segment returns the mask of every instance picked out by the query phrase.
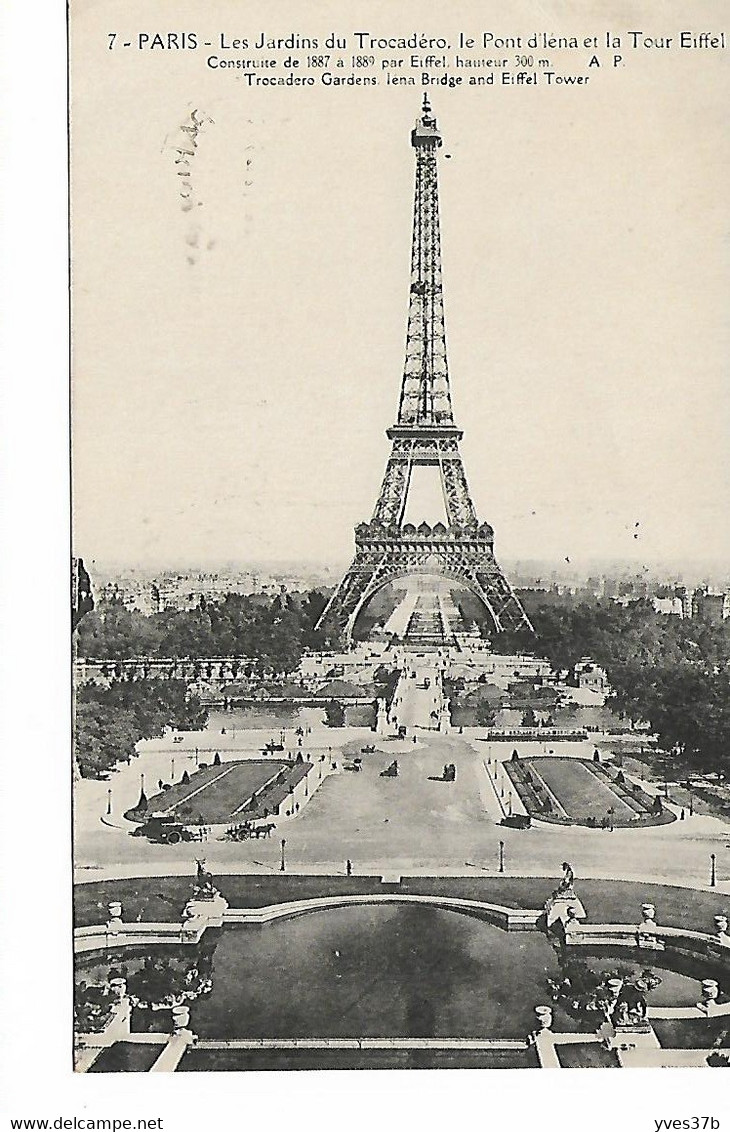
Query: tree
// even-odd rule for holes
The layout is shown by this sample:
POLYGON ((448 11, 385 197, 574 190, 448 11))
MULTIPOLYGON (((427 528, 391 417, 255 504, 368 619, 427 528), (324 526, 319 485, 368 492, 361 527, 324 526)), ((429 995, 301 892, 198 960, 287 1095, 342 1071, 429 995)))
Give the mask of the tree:
POLYGON ((657 614, 648 600, 631 601, 625 606, 608 600, 565 596, 549 600, 528 591, 524 595, 526 610, 536 628, 536 636, 528 643, 531 649, 546 657, 555 671, 573 667, 577 660, 586 655, 605 669, 612 689, 610 702, 618 712, 634 721, 647 721, 661 743, 688 770, 726 769, 730 745, 730 621, 716 625, 657 614))
POLYGON ((120 661, 143 657, 203 658, 217 656, 244 656, 252 658, 261 670, 270 668, 277 672, 288 673, 298 666, 305 648, 322 650, 330 641, 315 626, 328 600, 328 591, 317 589, 304 594, 280 594, 273 598, 260 595, 230 594, 218 602, 202 602, 193 610, 170 610, 149 616, 128 609, 117 599, 100 603, 98 609, 84 619, 79 627, 78 646, 79 655, 100 660, 120 661))
POLYGON ((496 710, 487 700, 482 700, 476 705, 475 712, 475 718, 478 725, 484 727, 494 727, 496 720, 496 710))
POLYGON ((343 706, 338 700, 331 700, 325 706, 325 725, 331 727, 343 727, 345 724, 345 711, 343 706))
POLYGON ((207 713, 197 697, 188 695, 185 682, 176 680, 119 680, 107 688, 92 683, 77 689, 74 733, 75 749, 82 777, 95 777, 115 766, 117 762, 134 758, 136 744, 140 739, 161 736, 167 726, 190 730, 202 728, 207 720, 207 713))
POLYGON ((385 665, 380 665, 376 670, 374 674, 373 681, 376 687, 376 691, 378 698, 385 699, 388 706, 389 706, 393 698, 399 679, 399 670, 390 668, 385 665))

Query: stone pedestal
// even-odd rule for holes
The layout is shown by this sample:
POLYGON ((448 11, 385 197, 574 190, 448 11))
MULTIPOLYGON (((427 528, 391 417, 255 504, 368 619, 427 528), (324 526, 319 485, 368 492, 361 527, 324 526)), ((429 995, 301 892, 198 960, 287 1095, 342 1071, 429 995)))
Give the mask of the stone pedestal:
POLYGON ((539 1005, 534 1008, 534 1012, 536 1017, 538 1031, 547 1030, 551 1029, 553 1022, 553 1011, 551 1006, 539 1005))
POLYGON ((623 986, 623 979, 619 977, 608 979, 606 984, 614 1004, 616 1002, 623 986))
POLYGON ((389 731, 389 727, 386 703, 385 699, 379 698, 377 701, 377 716, 375 729, 377 734, 383 736, 387 735, 389 731))
POLYGON ((658 951, 663 951, 665 946, 663 941, 656 936, 657 928, 655 906, 649 902, 642 904, 641 909, 642 920, 637 927, 637 944, 639 948, 658 951))
POLYGON ((712 979, 704 979, 702 982, 702 999, 697 1005, 700 1010, 709 1015, 716 1009, 718 1005, 717 1000, 719 992, 719 986, 717 981, 712 979))
POLYGON ((127 984, 126 979, 120 977, 109 979, 109 986, 112 993, 117 1000, 120 1001, 126 996, 127 984))
POLYGON ((117 933, 123 930, 122 914, 123 910, 121 902, 117 901, 112 901, 107 904, 108 918, 106 926, 108 932, 113 933, 117 933))
POLYGON ((586 911, 579 898, 573 892, 551 897, 547 902, 545 908, 547 915, 547 926, 551 927, 556 921, 561 921, 567 930, 569 924, 573 931, 580 926, 579 921, 586 918, 586 911))
POLYGON ((190 1011, 188 1007, 184 1005, 173 1006, 171 1013, 172 1015, 173 1034, 176 1034, 188 1029, 190 1020, 190 1011))
MULTIPOLYGON (((607 1036, 604 1042, 606 1048, 616 1051, 619 1056, 620 1063, 624 1064, 621 1056, 622 1052, 630 1058, 636 1057, 635 1051, 644 1049, 653 1050, 658 1048, 658 1042, 650 1024, 646 1022, 636 1022, 638 1023, 618 1024, 613 1027, 613 1036, 607 1036)), ((636 1064, 641 1064, 640 1059, 636 1064)))
POLYGON ((222 927, 224 915, 229 906, 227 900, 215 889, 211 898, 191 898, 186 904, 182 914, 185 928, 191 928, 193 920, 197 924, 204 922, 206 927, 222 927))

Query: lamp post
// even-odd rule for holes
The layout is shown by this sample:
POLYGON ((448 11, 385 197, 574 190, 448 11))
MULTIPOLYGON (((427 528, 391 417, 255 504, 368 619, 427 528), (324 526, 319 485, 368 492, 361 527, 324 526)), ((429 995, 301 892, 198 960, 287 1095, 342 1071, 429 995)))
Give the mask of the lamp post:
POLYGON ((711 866, 710 873, 710 887, 716 887, 716 854, 711 852, 710 857, 710 862, 711 866))
POLYGON ((504 874, 504 851, 505 845, 504 841, 500 840, 499 843, 499 872, 504 874))
POLYGON ((281 843, 281 854, 280 871, 285 873, 285 854, 286 840, 282 838, 281 843))
POLYGON ((171 756, 170 765, 170 771, 171 781, 175 780, 174 779, 175 769, 175 763, 174 756, 171 756))
POLYGON ((106 814, 111 816, 112 812, 112 790, 110 787, 107 791, 107 805, 106 814))

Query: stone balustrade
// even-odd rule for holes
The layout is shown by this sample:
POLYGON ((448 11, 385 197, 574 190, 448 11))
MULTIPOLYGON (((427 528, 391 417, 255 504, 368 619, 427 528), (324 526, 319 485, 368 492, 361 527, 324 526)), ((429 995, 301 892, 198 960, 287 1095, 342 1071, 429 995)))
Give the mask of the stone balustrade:
POLYGON ((730 972, 730 944, 721 933, 712 934, 681 928, 657 926, 654 921, 644 920, 639 925, 615 924, 589 924, 571 923, 566 934, 566 944, 571 947, 587 947, 592 949, 605 947, 660 951, 710 965, 714 971, 720 968, 730 972))

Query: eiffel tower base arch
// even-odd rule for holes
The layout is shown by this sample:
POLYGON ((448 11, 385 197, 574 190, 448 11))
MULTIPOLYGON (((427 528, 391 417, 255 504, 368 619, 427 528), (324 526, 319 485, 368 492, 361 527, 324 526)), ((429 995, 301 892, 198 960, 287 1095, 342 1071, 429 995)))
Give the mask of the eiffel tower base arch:
POLYGON ((435 534, 423 524, 412 536, 400 529, 385 535, 371 531, 373 524, 363 525, 356 530, 356 553, 353 561, 322 615, 318 626, 341 637, 348 646, 352 643, 355 624, 360 613, 380 589, 405 577, 428 574, 449 579, 468 590, 480 600, 496 632, 532 628, 493 554, 490 528, 469 532, 450 532, 441 527, 445 537, 435 534))

